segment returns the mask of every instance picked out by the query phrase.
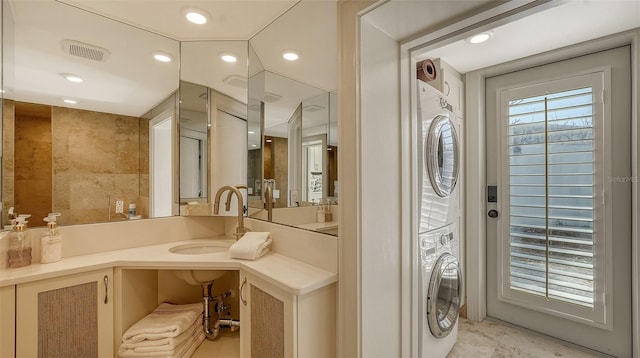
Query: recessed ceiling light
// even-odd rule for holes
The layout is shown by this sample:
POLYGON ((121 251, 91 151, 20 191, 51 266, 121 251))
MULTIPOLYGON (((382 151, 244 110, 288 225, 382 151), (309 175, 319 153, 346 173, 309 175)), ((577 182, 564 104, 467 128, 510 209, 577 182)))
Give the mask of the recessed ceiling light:
POLYGON ((81 83, 85 80, 83 78, 77 75, 65 73, 60 74, 67 80, 71 82, 77 83, 81 83))
POLYGON ((77 104, 78 102, 76 100, 70 99, 64 99, 63 101, 68 104, 77 104))
POLYGON ((491 31, 487 31, 469 37, 465 40, 469 43, 473 44, 477 44, 482 43, 488 40, 493 36, 493 32, 491 31))
POLYGON ((248 134, 255 134, 255 132, 253 131, 248 131, 248 134))
POLYGON ((273 141, 270 139, 266 139, 267 144, 268 143, 271 143, 273 141))
POLYGON ((221 52, 220 57, 223 61, 230 63, 234 63, 238 60, 237 56, 231 53, 222 53, 221 52))
POLYGON ((172 61, 172 57, 169 55, 165 53, 161 52, 157 52, 153 53, 154 60, 155 59, 160 62, 166 62, 164 63, 170 62, 172 61))
POLYGON ((299 59, 300 55, 297 51, 291 50, 287 50, 282 53, 282 56, 285 60, 290 61, 295 61, 299 59))
POLYGON ((206 23, 208 21, 208 17, 204 11, 196 9, 189 9, 185 11, 185 16, 187 20, 195 24, 201 25, 206 23))

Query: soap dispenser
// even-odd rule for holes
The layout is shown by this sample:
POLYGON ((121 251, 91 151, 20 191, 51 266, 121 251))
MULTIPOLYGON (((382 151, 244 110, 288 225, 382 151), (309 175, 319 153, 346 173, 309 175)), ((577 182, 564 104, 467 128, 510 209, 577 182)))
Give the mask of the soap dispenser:
POLYGON ((324 205, 320 202, 316 211, 317 218, 317 222, 320 223, 324 223, 325 221, 325 214, 324 205))
POLYGON ((8 268, 16 268, 30 265, 32 261, 32 249, 27 229, 27 219, 32 215, 22 214, 16 218, 16 224, 14 229, 9 238, 8 263, 8 268))
POLYGON ((9 221, 10 224, 9 225, 5 225, 4 228, 6 230, 12 230, 15 228, 16 220, 16 215, 14 211, 14 207, 10 207, 7 214, 9 221))
POLYGON ((57 223, 56 218, 62 214, 59 213, 49 213, 47 217, 43 219, 47 224, 48 230, 43 233, 41 237, 41 256, 40 263, 52 263, 61 260, 62 256, 62 239, 58 232, 57 223))

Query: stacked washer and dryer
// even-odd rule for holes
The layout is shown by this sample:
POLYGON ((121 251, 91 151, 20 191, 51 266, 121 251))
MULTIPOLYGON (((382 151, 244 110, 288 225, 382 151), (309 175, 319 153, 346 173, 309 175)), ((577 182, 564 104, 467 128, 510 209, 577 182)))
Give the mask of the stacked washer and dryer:
POLYGON ((458 135, 462 126, 461 107, 462 83, 450 70, 443 68, 447 65, 439 60, 427 60, 417 63, 418 133, 418 151, 416 167, 418 175, 419 202, 417 206, 419 221, 416 247, 418 252, 418 313, 419 320, 418 333, 418 349, 420 357, 436 358, 445 357, 455 344, 458 328, 458 318, 462 294, 462 273, 459 260, 461 254, 460 245, 460 191, 459 178, 461 153, 458 135))

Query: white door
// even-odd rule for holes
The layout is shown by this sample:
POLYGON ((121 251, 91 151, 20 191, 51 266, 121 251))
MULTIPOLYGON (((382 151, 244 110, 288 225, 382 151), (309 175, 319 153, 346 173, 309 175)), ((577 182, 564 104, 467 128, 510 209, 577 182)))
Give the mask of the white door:
POLYGON ((618 357, 630 357, 632 348, 631 321, 631 158, 630 46, 614 49, 490 78, 486 80, 487 138, 487 184, 498 187, 487 206, 487 314, 491 316, 618 357))
POLYGON ((150 135, 149 148, 150 156, 149 161, 150 167, 149 171, 150 175, 150 217, 164 217, 173 215, 173 149, 173 143, 175 123, 171 112, 166 111, 152 119, 149 123, 150 129, 150 135))

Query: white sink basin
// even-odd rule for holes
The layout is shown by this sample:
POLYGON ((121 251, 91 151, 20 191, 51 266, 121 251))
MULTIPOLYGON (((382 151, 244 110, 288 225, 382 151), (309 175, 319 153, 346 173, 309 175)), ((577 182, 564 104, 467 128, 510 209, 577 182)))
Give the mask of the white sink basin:
MULTIPOLYGON (((198 242, 183 244, 169 248, 170 253, 189 255, 197 255, 214 253, 219 252, 223 252, 228 250, 228 244, 220 242, 210 242, 198 242)), ((190 284, 195 285, 201 285, 208 284, 224 275, 228 271, 206 270, 178 270, 174 272, 177 277, 190 284)))
POLYGON ((205 254, 225 251, 228 250, 228 246, 223 243, 215 242, 205 242, 201 243, 191 243, 174 246, 168 249, 171 253, 193 255, 205 254))
POLYGON ((215 280, 221 277, 227 273, 227 271, 203 270, 178 270, 174 272, 177 277, 188 283, 192 285, 200 285, 209 284, 215 280))

